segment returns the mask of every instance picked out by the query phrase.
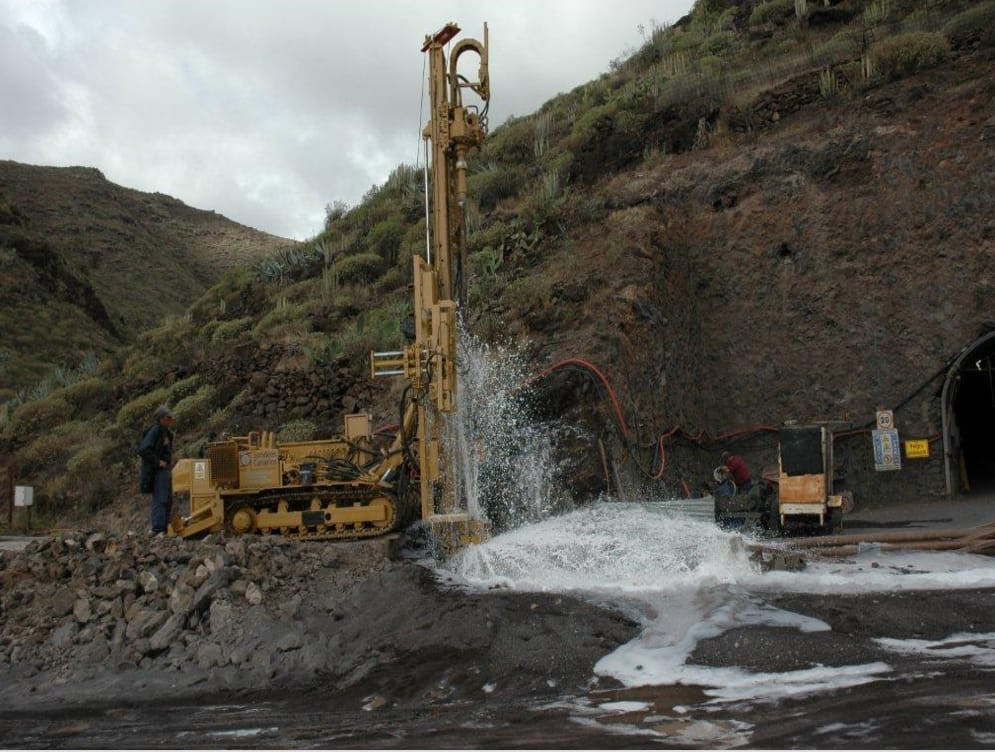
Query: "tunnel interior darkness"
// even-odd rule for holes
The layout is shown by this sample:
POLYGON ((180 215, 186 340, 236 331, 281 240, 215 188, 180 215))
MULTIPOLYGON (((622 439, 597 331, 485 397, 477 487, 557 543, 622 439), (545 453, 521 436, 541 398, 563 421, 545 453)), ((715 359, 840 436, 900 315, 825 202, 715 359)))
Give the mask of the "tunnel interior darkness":
POLYGON ((977 492, 995 492, 995 370, 995 340, 988 340, 964 359, 956 376, 956 388, 952 396, 951 406, 963 456, 963 468, 954 467, 954 476, 962 479, 954 485, 962 491, 977 492), (964 485, 962 474, 966 471, 968 489, 964 485))

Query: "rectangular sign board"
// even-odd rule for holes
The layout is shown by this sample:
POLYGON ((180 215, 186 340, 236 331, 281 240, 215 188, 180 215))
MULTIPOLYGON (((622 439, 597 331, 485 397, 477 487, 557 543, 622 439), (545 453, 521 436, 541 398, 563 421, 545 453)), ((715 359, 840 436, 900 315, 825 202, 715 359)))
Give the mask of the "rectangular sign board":
POLYGON ((904 442, 905 446, 905 453, 906 457, 912 459, 925 458, 929 458, 930 454, 929 447, 929 441, 926 439, 918 439, 916 440, 907 440, 904 442))
POLYGON ((33 505, 33 487, 23 486, 16 486, 15 488, 14 507, 29 507, 33 505))
POLYGON ((875 470, 880 471, 889 471, 901 469, 901 451, 897 429, 889 430, 872 430, 872 437, 874 454, 875 470))

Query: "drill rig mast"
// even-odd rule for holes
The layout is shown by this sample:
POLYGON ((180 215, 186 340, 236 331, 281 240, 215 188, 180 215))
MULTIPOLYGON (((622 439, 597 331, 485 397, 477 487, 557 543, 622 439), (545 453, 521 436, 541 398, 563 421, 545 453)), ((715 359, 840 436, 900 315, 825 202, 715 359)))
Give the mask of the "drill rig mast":
POLYGON ((372 376, 405 375, 414 396, 402 419, 401 432, 416 430, 422 519, 440 533, 443 540, 454 546, 480 537, 483 524, 473 519, 458 496, 456 469, 441 457, 447 417, 456 411, 457 306, 466 301, 466 158, 470 149, 482 146, 487 130, 486 112, 490 97, 488 71, 488 31, 484 25, 484 42, 465 38, 454 45, 447 62, 444 48, 461 30, 451 22, 433 35, 426 36, 422 51, 428 53, 429 87, 431 117, 422 134, 432 153, 426 257, 414 256, 414 341, 402 351, 371 354, 372 376), (458 71, 460 58, 470 51, 479 57, 477 81, 470 81, 458 71), (468 89, 482 101, 483 109, 463 103, 463 93, 468 89))
POLYGON ((486 111, 489 98, 486 24, 483 43, 468 38, 454 45, 447 68, 444 46, 460 31, 452 22, 426 38, 422 49, 429 54, 431 118, 422 135, 433 152, 426 257, 414 256, 414 339, 403 351, 371 354, 372 376, 403 375, 408 381, 399 431, 389 448, 375 447, 367 414, 346 415, 344 434, 325 440, 279 443, 271 432, 256 432, 211 443, 204 458, 180 460, 172 471, 174 492, 189 495, 190 514, 172 519, 171 531, 184 537, 225 530, 233 534, 275 534, 296 539, 347 539, 383 535, 396 530, 410 518, 408 474, 415 463, 419 473, 421 516, 449 550, 480 538, 486 529, 460 501, 457 469, 440 455, 448 418, 456 409, 457 304, 466 299, 465 256, 466 155, 470 149, 481 145, 486 134, 486 111), (470 51, 479 57, 478 79, 471 82, 458 72, 459 58, 470 51), (465 90, 475 93, 485 107, 465 106, 462 99, 465 90))

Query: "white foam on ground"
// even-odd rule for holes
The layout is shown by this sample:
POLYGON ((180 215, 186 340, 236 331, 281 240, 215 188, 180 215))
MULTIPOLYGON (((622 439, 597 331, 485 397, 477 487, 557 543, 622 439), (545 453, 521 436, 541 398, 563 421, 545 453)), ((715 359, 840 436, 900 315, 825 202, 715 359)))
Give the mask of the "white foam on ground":
POLYGON ((974 665, 989 667, 995 667, 995 633, 957 633, 941 640, 932 640, 879 638, 874 641, 893 652, 911 655, 916 655, 941 660, 961 659, 974 665))
POLYGON ((254 737, 269 733, 274 733, 280 730, 276 727, 270 727, 268 728, 257 728, 237 729, 233 730, 208 732, 206 736, 218 738, 247 738, 254 737))
POLYGON ((598 707, 600 710, 621 713, 637 712, 649 709, 650 705, 648 703, 637 701, 614 701, 599 704, 598 707))
MULTIPOLYGON (((872 546, 847 559, 811 562, 802 572, 763 572, 750 558, 748 541, 686 511, 695 504, 663 502, 627 503, 603 502, 500 535, 485 543, 461 550, 446 567, 468 586, 484 589, 499 587, 527 591, 573 593, 618 605, 642 620, 642 634, 598 662, 595 671, 629 685, 701 684, 715 701, 782 698, 849 687, 888 677, 891 667, 881 662, 853 666, 812 668, 780 673, 753 673, 741 668, 688 665, 687 660, 700 640, 718 636, 731 629, 757 625, 794 628, 803 631, 829 630, 822 621, 776 609, 764 603, 775 592, 845 594, 914 590, 995 587, 995 561, 985 556, 927 552, 883 552, 872 546)), ((963 658, 975 658, 985 666, 995 653, 986 636, 957 648, 963 658)), ((906 641, 888 648, 942 651, 951 656, 951 645, 920 645, 906 641)))

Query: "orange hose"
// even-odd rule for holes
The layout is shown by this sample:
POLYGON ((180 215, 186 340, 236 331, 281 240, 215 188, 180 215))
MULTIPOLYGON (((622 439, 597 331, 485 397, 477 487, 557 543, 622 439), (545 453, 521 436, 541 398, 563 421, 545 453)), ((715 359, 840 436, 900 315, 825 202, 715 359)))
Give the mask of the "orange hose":
POLYGON ((569 366, 578 366, 587 370, 596 376, 606 390, 619 427, 625 437, 628 438, 630 431, 615 392, 605 376, 596 366, 585 360, 578 358, 570 358, 557 362, 533 378, 532 382, 538 380, 561 368, 569 366))

